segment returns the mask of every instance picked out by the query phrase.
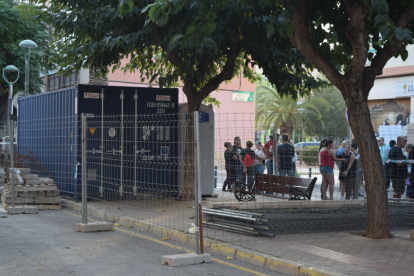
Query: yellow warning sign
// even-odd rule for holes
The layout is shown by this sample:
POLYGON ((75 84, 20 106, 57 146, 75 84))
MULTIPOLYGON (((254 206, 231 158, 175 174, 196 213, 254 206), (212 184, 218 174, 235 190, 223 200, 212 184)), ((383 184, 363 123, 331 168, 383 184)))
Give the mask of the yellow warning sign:
POLYGON ((93 135, 96 130, 96 128, 89 128, 90 131, 92 135, 93 135))

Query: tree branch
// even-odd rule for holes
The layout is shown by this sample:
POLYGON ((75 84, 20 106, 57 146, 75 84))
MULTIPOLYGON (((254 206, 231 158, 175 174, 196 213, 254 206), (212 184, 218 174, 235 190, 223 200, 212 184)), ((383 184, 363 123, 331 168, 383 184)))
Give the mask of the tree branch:
POLYGON ((239 33, 238 29, 238 25, 231 30, 230 37, 232 41, 232 45, 230 47, 229 53, 226 61, 222 71, 208 82, 200 91, 199 96, 203 99, 209 95, 212 91, 216 90, 223 81, 230 80, 233 78, 234 71, 236 63, 237 58, 239 55, 242 48, 240 41, 239 33))
MULTIPOLYGON (((381 50, 377 52, 371 63, 371 67, 372 71, 375 75, 375 76, 382 75, 383 71, 382 71, 384 67, 388 61, 390 59, 403 48, 403 43, 399 40, 396 37, 393 45, 388 41, 381 50)), ((396 21, 396 27, 400 27, 401 29, 405 29, 409 23, 414 22, 414 0, 407 0, 407 6, 405 7, 396 21)))
POLYGON ((343 77, 335 67, 325 58, 316 51, 316 47, 310 39, 309 34, 309 27, 307 13, 307 0, 303 0, 299 6, 294 9, 294 14, 292 18, 292 23, 296 28, 295 32, 290 39, 293 45, 312 63, 322 72, 326 75, 329 81, 334 85, 343 93, 345 92, 342 82, 343 77))
MULTIPOLYGON (((168 46, 164 43, 162 43, 163 41, 159 28, 156 24, 154 24, 153 37, 154 41, 158 44, 159 44, 162 49, 166 52, 168 52, 168 46)), ((181 62, 182 64, 182 59, 179 54, 179 53, 176 49, 172 49, 168 55, 168 60, 176 67, 180 66, 181 62)))
POLYGON ((357 79, 362 79, 362 76, 366 62, 367 55, 367 51, 365 47, 365 44, 368 37, 365 31, 365 26, 364 19, 365 15, 369 10, 369 6, 364 4, 357 0, 344 0, 345 6, 349 16, 350 20, 346 27, 345 31, 346 37, 350 40, 352 47, 352 55, 353 55, 351 63, 347 67, 346 73, 357 77, 357 79))

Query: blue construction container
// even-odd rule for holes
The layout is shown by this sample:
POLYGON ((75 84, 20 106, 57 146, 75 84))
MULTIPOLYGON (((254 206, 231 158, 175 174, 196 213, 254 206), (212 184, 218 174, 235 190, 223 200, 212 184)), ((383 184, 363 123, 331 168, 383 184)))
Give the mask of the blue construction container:
POLYGON ((88 153, 88 196, 109 200, 130 195, 140 191, 176 195, 178 190, 177 177, 178 152, 177 147, 178 89, 167 89, 132 87, 77 85, 77 86, 19 98, 17 143, 18 151, 31 156, 31 160, 38 160, 45 170, 40 173, 50 172, 63 196, 79 200, 81 196, 81 113, 88 115, 87 149, 88 153))

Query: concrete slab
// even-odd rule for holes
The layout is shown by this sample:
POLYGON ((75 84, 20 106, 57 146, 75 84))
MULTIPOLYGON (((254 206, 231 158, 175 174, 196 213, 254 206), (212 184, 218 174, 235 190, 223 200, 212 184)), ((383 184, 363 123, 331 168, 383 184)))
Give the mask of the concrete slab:
POLYGON ((16 214, 38 214, 38 207, 34 206, 14 206, 16 207, 9 206, 7 209, 7 213, 11 215, 16 214))
POLYGON ((11 215, 18 214, 24 214, 25 212, 24 206, 17 206, 13 207, 9 206, 7 209, 7 213, 11 215))
POLYGON ((39 210, 38 207, 34 206, 24 206, 25 214, 38 214, 39 210))
POLYGON ((178 266, 182 266, 198 264, 205 263, 211 263, 211 255, 209 254, 183 253, 185 254, 183 254, 167 255, 162 257, 161 264, 174 267, 178 266))
POLYGON ((87 223, 89 224, 78 223, 76 229, 77 232, 81 232, 85 233, 90 232, 107 231, 111 231, 114 229, 114 225, 113 223, 105 222, 97 222, 95 223, 87 223))
POLYGON ((35 180, 39 178, 39 175, 35 174, 27 174, 29 175, 24 175, 22 178, 26 180, 35 180))

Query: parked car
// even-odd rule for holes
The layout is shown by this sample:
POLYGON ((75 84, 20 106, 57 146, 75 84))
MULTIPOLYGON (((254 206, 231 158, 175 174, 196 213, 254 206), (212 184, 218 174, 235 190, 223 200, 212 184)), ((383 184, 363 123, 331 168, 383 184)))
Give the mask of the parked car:
POLYGON ((305 151, 307 147, 318 146, 318 147, 320 146, 320 142, 301 142, 294 145, 295 150, 297 153, 297 155, 300 155, 300 152, 305 149, 305 151))

